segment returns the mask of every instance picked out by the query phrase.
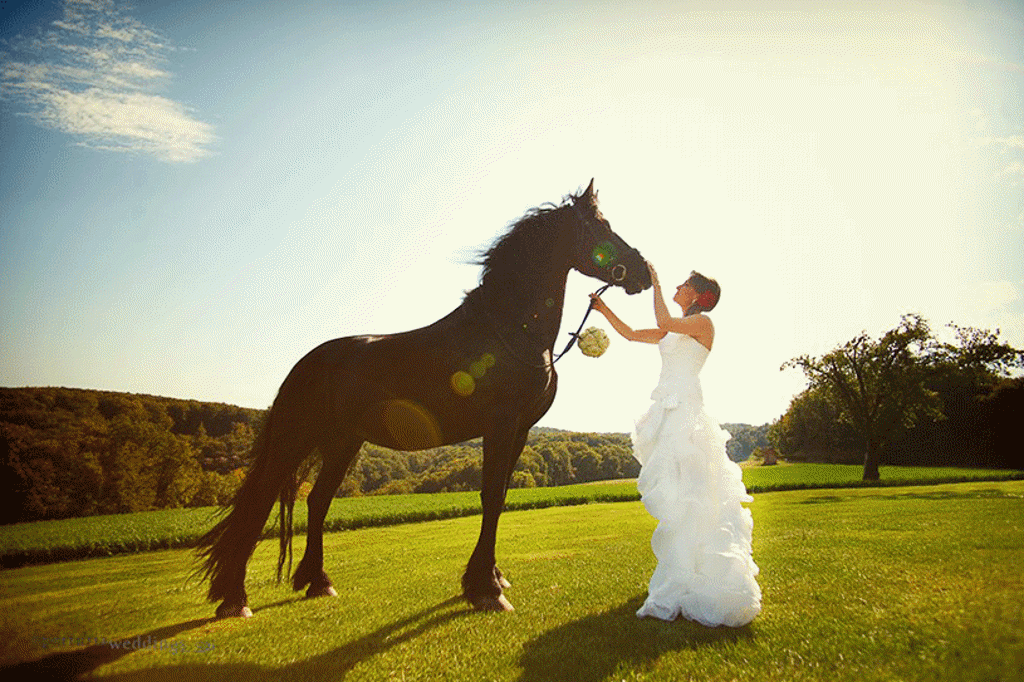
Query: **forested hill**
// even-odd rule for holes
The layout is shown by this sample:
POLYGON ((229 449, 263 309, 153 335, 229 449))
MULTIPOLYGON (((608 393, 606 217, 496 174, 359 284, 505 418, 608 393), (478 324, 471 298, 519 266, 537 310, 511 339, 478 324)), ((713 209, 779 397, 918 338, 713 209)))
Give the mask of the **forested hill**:
MULTIPOLYGON (((11 494, 12 505, 5 506, 3 522, 219 504, 228 501, 244 475, 254 437, 265 412, 230 405, 134 394, 63 388, 0 388, 0 486, 11 494)), ((418 452, 397 452, 366 444, 338 495, 354 495, 468 490, 479 488, 481 477, 481 444, 480 440, 418 452)), ((512 478, 513 487, 549 486, 637 476, 640 467, 632 457, 629 434, 577 433, 542 427, 533 430, 512 478)), ((755 447, 766 445, 767 426, 723 425, 731 433, 730 456, 737 461, 745 460, 755 447)))

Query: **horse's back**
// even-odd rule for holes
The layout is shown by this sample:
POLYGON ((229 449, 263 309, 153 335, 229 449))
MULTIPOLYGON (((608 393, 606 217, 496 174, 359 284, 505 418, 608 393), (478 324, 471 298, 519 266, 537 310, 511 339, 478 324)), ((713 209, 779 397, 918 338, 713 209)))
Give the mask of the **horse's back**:
POLYGON ((365 440, 389 448, 403 450, 420 450, 463 441, 484 435, 494 420, 495 406, 508 390, 514 374, 496 372, 495 345, 467 322, 459 310, 429 326, 395 334, 350 336, 330 340, 315 348, 297 363, 282 387, 317 394, 337 426, 355 431, 365 440))

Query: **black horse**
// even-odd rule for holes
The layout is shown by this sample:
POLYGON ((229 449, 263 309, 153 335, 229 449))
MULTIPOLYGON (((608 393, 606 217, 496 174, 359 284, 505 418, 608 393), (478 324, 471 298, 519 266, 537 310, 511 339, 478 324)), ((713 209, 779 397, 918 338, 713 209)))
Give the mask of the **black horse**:
POLYGON ((299 361, 284 380, 254 446, 254 460, 225 517, 197 542, 203 577, 210 578, 209 601, 222 601, 216 616, 250 616, 244 584, 246 567, 276 501, 280 501, 281 531, 278 580, 290 549, 292 512, 299 483, 319 457, 321 469, 308 498, 307 545, 291 581, 296 591, 308 586, 307 598, 337 594, 323 568, 323 522, 334 495, 364 441, 397 450, 418 450, 483 437, 482 525, 479 539, 462 578, 463 594, 477 610, 512 610, 502 591, 508 584, 495 564, 496 529, 511 475, 531 428, 547 411, 555 398, 557 379, 551 355, 561 321, 567 275, 571 268, 636 294, 652 285, 644 258, 614 233, 598 209, 592 181, 583 193, 566 197, 561 204, 531 209, 483 254, 481 282, 451 314, 424 328, 396 334, 339 338, 322 344, 299 361))

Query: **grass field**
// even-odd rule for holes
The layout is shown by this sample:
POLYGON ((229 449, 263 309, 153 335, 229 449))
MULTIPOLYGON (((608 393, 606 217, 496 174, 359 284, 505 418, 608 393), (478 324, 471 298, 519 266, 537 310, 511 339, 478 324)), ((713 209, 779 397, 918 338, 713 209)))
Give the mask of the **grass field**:
MULTIPOLYGON (((3 567, 189 546, 213 524, 215 508, 161 510, 160 511, 19 524, 0 528, 0 563, 3 567)), ((416 495, 377 496, 335 499, 324 527, 329 531, 343 530, 463 517, 480 514, 479 494, 475 492, 416 495)), ((752 467, 744 470, 744 480, 751 493, 796 489, 858 487, 866 485, 861 479, 862 468, 854 465, 796 464, 767 467, 752 467)), ((506 510, 519 510, 638 499, 634 480, 624 480, 550 488, 514 489, 509 492, 506 510)), ((978 480, 1004 480, 1024 477, 1024 471, 909 467, 881 467, 882 485, 911 485, 978 480)), ((295 532, 304 532, 306 525, 306 507, 300 503, 295 510, 295 532)), ((276 534, 276 515, 268 521, 265 537, 276 534)))
POLYGON ((3 570, 0 661, 21 679, 49 671, 59 676, 71 671, 111 680, 504 680, 520 682, 634 680, 1024 680, 1024 572, 1024 481, 885 488, 809 490, 757 494, 754 503, 754 552, 764 593, 764 612, 748 627, 732 629, 635 619, 654 562, 648 543, 654 523, 637 501, 509 512, 503 516, 498 545, 500 564, 514 585, 507 594, 518 610, 509 614, 477 614, 457 598, 458 578, 475 541, 479 519, 459 518, 333 533, 326 537, 327 568, 339 589, 338 598, 307 601, 272 581, 276 547, 261 544, 250 568, 249 587, 255 618, 213 622, 200 585, 186 583, 191 554, 180 549, 3 570))

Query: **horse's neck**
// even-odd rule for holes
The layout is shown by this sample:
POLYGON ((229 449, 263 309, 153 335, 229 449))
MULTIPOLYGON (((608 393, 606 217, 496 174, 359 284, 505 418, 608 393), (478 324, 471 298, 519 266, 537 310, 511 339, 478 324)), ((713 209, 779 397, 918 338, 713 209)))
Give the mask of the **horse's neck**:
POLYGON ((565 297, 565 286, 569 269, 567 265, 559 270, 549 271, 529 289, 522 292, 524 304, 509 316, 531 336, 541 341, 542 345, 549 347, 554 343, 561 321, 565 297))
POLYGON ((557 336, 565 298, 565 288, 569 267, 567 258, 565 264, 555 261, 542 271, 532 276, 503 281, 494 281, 471 293, 468 299, 473 301, 473 307, 484 314, 499 331, 512 337, 524 338, 532 346, 551 349, 557 336))
POLYGON ((499 332, 535 348, 552 348, 557 337, 565 296, 565 287, 574 247, 573 233, 564 222, 556 222, 546 227, 534 244, 522 246, 515 256, 516 260, 497 271, 505 273, 500 276, 486 274, 480 287, 467 296, 467 303, 489 318, 499 332))

